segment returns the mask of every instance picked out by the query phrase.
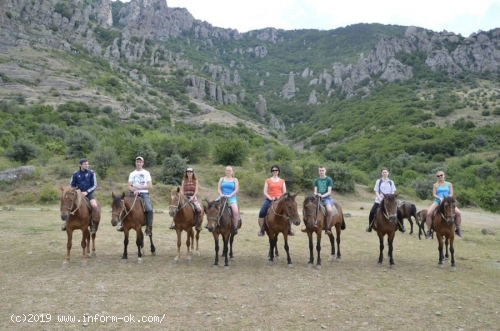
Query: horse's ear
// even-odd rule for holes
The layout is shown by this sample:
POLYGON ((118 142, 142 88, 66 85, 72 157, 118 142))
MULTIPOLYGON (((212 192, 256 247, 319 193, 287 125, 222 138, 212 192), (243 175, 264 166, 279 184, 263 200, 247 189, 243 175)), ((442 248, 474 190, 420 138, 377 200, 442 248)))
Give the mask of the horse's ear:
POLYGON ((295 198, 298 194, 297 192, 295 195, 291 194, 291 195, 295 200, 295 198))
POLYGON ((114 192, 112 192, 112 197, 114 200, 115 197, 114 192))
POLYGON ((123 192, 121 196, 121 199, 124 199, 125 195, 125 192, 123 192))
POLYGON ((399 193, 393 195, 396 197, 397 197, 401 194, 399 193))
POLYGON ((177 192, 180 193, 180 187, 178 185, 177 190, 177 192))
POLYGON ((61 184, 60 187, 61 192, 65 191, 64 190, 64 188, 61 184))

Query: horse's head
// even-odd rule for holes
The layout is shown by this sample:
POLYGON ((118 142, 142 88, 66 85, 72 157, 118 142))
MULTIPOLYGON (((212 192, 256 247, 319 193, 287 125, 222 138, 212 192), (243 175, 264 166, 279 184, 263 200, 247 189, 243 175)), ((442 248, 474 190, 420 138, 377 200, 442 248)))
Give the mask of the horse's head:
POLYGON ((297 202, 296 204, 295 198, 298 194, 292 195, 291 193, 287 192, 281 196, 279 200, 279 204, 284 204, 284 207, 282 213, 286 214, 288 220, 292 221, 293 224, 297 226, 300 225, 301 220, 297 210, 297 202))
POLYGON ((64 187, 60 186, 61 193, 60 214, 61 220, 67 221, 71 213, 72 215, 77 208, 78 204, 78 192, 76 188, 64 187))
POLYGON ((207 223, 206 227, 209 232, 213 232, 215 229, 219 221, 220 215, 220 208, 221 202, 219 201, 210 201, 212 202, 208 202, 207 206, 203 206, 207 219, 207 223))
POLYGON ((113 192, 112 193, 112 202, 111 206, 112 210, 112 217, 111 222, 112 226, 116 226, 118 223, 122 221, 123 214, 125 210, 125 202, 124 204, 125 193, 123 192, 121 196, 115 196, 113 192))
POLYGON ((182 194, 180 192, 180 187, 177 187, 177 190, 171 190, 169 196, 169 216, 174 217, 175 215, 181 207, 181 198, 182 194))
POLYGON ((456 200, 452 197, 446 196, 441 202, 439 206, 439 214, 440 212, 442 218, 446 221, 449 226, 452 226, 455 222, 455 214, 456 200))
POLYGON ((398 205, 397 200, 397 196, 400 194, 386 194, 383 199, 381 203, 381 208, 385 217, 391 222, 396 222, 397 220, 397 209, 398 205))
POLYGON ((313 196, 307 196, 304 201, 303 204, 303 218, 304 224, 312 224, 316 221, 317 213, 317 205, 316 198, 313 196))

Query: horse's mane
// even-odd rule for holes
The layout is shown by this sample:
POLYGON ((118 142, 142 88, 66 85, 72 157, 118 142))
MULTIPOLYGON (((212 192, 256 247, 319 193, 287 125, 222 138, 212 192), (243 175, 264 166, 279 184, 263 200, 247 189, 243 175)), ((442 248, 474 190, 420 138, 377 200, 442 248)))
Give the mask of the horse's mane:
POLYGON ((208 205, 207 207, 210 208, 215 205, 215 206, 219 206, 218 205, 219 202, 215 200, 211 201, 210 202, 209 200, 208 205))
POLYGON ((305 199, 303 204, 304 206, 309 202, 315 202, 316 198, 314 196, 310 195, 308 195, 305 199))

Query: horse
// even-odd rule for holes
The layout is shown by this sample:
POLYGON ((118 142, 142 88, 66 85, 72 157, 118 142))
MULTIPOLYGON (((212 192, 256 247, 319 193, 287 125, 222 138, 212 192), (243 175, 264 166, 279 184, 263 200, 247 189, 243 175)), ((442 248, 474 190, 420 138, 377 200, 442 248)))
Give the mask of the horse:
POLYGON ((417 214, 417 224, 419 224, 419 240, 421 240, 421 235, 424 235, 425 237, 425 223, 426 219, 427 209, 426 209, 419 211, 417 214))
MULTIPOLYGON (((316 268, 321 269, 321 259, 320 255, 321 247, 321 240, 322 232, 326 227, 326 210, 319 202, 319 198, 315 198, 314 196, 307 196, 303 203, 303 220, 306 228, 302 231, 307 233, 309 240, 309 246, 310 256, 308 265, 312 266, 314 262, 313 247, 313 241, 312 239, 313 233, 316 233, 317 241, 316 247, 317 253, 317 261, 316 268)), ((345 223, 341 207, 334 201, 334 205, 338 212, 332 217, 332 228, 335 227, 337 236, 337 261, 341 261, 340 242, 340 238, 341 230, 345 230, 345 223)), ((335 240, 334 236, 331 232, 328 236, 331 244, 331 254, 328 261, 330 262, 335 259, 335 240)))
POLYGON ((381 202, 376 214, 374 223, 379 239, 379 246, 380 250, 378 264, 380 266, 382 265, 383 257, 384 244, 383 240, 385 235, 389 238, 387 239, 389 248, 388 252, 390 263, 390 267, 392 270, 395 266, 393 256, 393 242, 395 234, 398 229, 397 210, 397 201, 396 199, 399 194, 386 194, 381 202))
POLYGON ((418 218, 417 217, 417 213, 416 206, 412 203, 408 202, 404 202, 399 206, 402 215, 403 221, 405 218, 409 221, 411 228, 409 235, 413 234, 413 224, 412 217, 414 218, 417 225, 419 229, 419 234, 420 232, 420 223, 418 218))
MULTIPOLYGON (((193 228, 195 225, 195 219, 196 215, 194 206, 185 195, 180 192, 180 188, 178 186, 176 190, 171 190, 169 193, 169 214, 173 219, 177 236, 177 254, 174 260, 175 263, 178 263, 180 257, 181 237, 182 231, 187 231, 187 237, 186 243, 187 249, 187 262, 191 262, 191 253, 190 249, 194 251, 194 238, 196 238, 196 256, 200 256, 199 247, 199 234, 201 230, 196 230, 196 236, 194 236, 193 228)), ((204 214, 202 210, 201 214, 201 218, 200 222, 202 222, 204 214)))
MULTIPOLYGON (((121 262, 126 264, 128 257, 127 249, 129 241, 129 231, 133 229, 136 233, 136 243, 138 250, 138 263, 142 263, 144 244, 144 236, 141 228, 146 225, 146 219, 142 200, 137 195, 131 194, 127 195, 123 192, 121 196, 115 196, 112 191, 112 202, 111 206, 112 210, 112 217, 111 222, 112 226, 115 226, 121 222, 122 224, 124 235, 124 249, 121 262)), ((151 254, 156 255, 156 250, 152 238, 152 233, 150 236, 149 234, 151 254)), ((151 233, 153 227, 151 223, 151 233)))
MULTIPOLYGON (((63 221, 66 221, 67 245, 67 252, 65 261, 63 263, 64 268, 68 266, 70 259, 70 253, 72 246, 72 241, 73 231, 80 229, 82 232, 82 239, 81 243, 82 251, 82 257, 81 266, 87 266, 87 256, 95 257, 95 241, 96 233, 95 233, 90 234, 89 228, 91 219, 91 207, 90 203, 77 188, 67 187, 60 186, 61 193, 60 210, 60 216, 63 221), (92 243, 92 254, 90 254, 90 246, 92 243)), ((100 211, 98 217, 94 222, 96 232, 98 228, 100 219, 100 211)), ((97 202, 99 210, 100 208, 99 202, 97 202)))
MULTIPOLYGON (((206 229, 213 234, 215 246, 215 257, 214 268, 218 268, 219 256, 218 257, 219 247, 219 235, 221 235, 223 240, 223 254, 225 262, 224 266, 226 270, 229 268, 228 259, 228 254, 230 260, 234 260, 232 248, 234 237, 236 234, 233 233, 233 217, 230 205, 229 204, 227 198, 221 197, 220 201, 214 201, 210 202, 207 200, 207 206, 204 205, 203 208, 207 218, 207 222, 206 229)), ((241 228, 241 219, 238 224, 238 228, 241 228)))
POLYGON ((448 196, 443 199, 439 205, 433 218, 432 228, 434 229, 438 242, 439 259, 438 266, 439 268, 443 268, 443 260, 444 258, 448 259, 448 245, 451 256, 451 270, 456 270, 454 251, 454 238, 456 226, 455 221, 455 210, 456 202, 454 198, 448 196), (446 255, 443 254, 443 240, 446 247, 446 255))
POLYGON ((279 233, 282 233, 284 238, 284 248, 287 254, 287 267, 293 267, 289 253, 288 236, 289 220, 295 225, 300 225, 300 218, 297 211, 297 204, 295 200, 297 194, 293 195, 288 192, 281 196, 278 200, 272 202, 265 218, 265 229, 268 236, 270 245, 268 265, 274 265, 274 255, 279 233))

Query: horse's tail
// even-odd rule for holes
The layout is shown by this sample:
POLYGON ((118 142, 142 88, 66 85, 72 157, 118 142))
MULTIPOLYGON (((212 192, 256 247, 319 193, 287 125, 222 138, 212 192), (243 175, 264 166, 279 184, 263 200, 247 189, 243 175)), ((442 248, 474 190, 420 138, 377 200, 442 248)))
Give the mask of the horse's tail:
POLYGON ((343 212, 342 214, 342 219, 341 230, 345 230, 346 228, 346 224, 345 222, 343 212))
POLYGON ((411 206, 410 215, 412 215, 416 220, 417 218, 417 210, 415 205, 413 203, 411 206))

